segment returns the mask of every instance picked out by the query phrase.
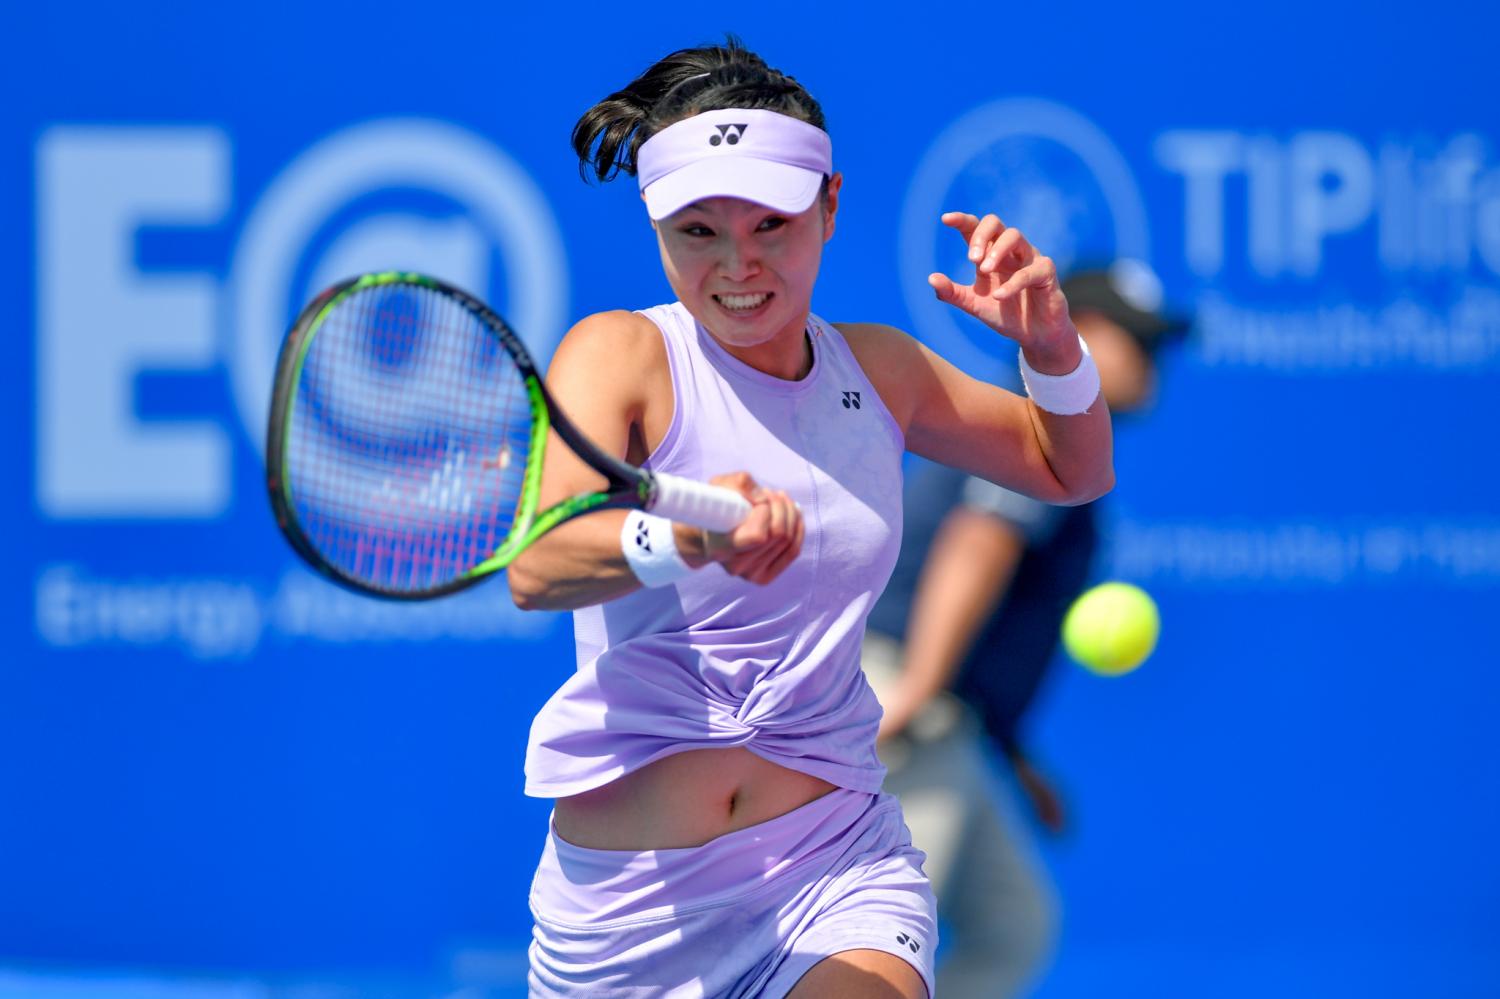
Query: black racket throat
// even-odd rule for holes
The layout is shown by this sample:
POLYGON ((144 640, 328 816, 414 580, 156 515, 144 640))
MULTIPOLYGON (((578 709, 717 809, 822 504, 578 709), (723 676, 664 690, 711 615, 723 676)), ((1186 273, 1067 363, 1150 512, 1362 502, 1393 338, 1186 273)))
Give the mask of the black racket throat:
POLYGON ((560 412, 519 337, 484 302, 442 281, 413 273, 391 271, 351 278, 324 291, 302 310, 283 343, 277 366, 266 444, 266 481, 277 523, 297 554, 328 578, 364 593, 400 599, 424 599, 457 591, 503 569, 528 545, 561 523, 596 510, 634 507, 716 530, 728 530, 749 511, 744 498, 732 491, 662 473, 659 477, 601 449, 560 412), (557 435, 550 445, 565 447, 607 480, 605 489, 568 496, 543 509, 540 477, 551 431, 557 435))

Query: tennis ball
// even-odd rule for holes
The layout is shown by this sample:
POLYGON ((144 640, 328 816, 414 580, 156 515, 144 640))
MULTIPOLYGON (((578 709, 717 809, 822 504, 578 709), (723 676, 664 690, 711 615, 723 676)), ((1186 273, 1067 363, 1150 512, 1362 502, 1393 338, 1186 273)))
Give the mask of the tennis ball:
POLYGON ((1160 624, 1158 609, 1150 596, 1137 586, 1121 582, 1107 582, 1087 590, 1076 599, 1067 612, 1063 624, 1063 642, 1070 656, 1083 666, 1101 675, 1117 676, 1135 669, 1151 654, 1158 639, 1160 624))

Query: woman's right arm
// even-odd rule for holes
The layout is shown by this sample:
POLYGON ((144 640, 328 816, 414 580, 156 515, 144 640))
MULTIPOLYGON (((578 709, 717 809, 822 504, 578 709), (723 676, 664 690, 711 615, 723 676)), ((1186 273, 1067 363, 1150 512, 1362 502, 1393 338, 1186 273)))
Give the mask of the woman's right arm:
MULTIPOLYGON (((661 335, 651 321, 631 312, 598 313, 579 322, 562 340, 548 369, 547 386, 560 408, 587 438, 609 453, 639 465, 659 441, 671 419, 673 402, 670 374, 661 335)), ((613 510, 590 514, 562 524, 535 541, 508 567, 507 576, 515 604, 524 609, 566 610, 596 604, 628 594, 641 586, 623 555, 620 537, 626 511, 613 510)), ((727 535, 710 535, 686 524, 673 525, 682 559, 696 569, 715 561, 733 574, 761 584, 773 580, 800 551, 802 525, 800 513, 784 494, 759 489, 747 473, 739 472, 711 480, 740 492, 754 504, 746 521, 727 535)), ((539 509, 545 509, 571 495, 605 488, 605 478, 579 459, 554 432, 550 434, 541 477, 539 509)))

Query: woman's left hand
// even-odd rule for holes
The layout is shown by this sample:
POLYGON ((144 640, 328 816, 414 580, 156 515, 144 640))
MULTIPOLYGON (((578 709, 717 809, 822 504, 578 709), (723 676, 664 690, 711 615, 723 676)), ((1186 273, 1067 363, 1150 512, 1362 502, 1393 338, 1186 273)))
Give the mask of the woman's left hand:
POLYGON ((960 285, 941 273, 931 274, 928 279, 938 298, 965 311, 998 332, 1018 342, 1026 350, 1044 355, 1076 343, 1077 335, 1069 315, 1067 302, 1061 291, 1054 261, 1038 252, 1018 229, 1008 227, 993 213, 980 218, 968 213, 950 212, 940 216, 943 224, 955 230, 968 244, 968 260, 976 266, 972 284, 960 285))

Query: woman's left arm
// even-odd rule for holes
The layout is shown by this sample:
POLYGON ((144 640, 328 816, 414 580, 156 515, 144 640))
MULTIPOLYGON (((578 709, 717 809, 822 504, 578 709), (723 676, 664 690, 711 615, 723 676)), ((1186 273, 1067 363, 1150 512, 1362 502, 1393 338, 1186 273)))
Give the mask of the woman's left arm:
MULTIPOLYGON (((1061 416, 1043 409, 1030 399, 970 377, 910 337, 884 327, 853 325, 843 328, 867 374, 905 433, 908 450, 1050 503, 1069 505, 1087 502, 1107 492, 1114 484, 1110 415, 1101 393, 1083 414, 1061 416)), ((1085 360, 1053 262, 1034 249, 1018 230, 1004 226, 998 217, 948 213, 941 220, 966 240, 975 272, 972 284, 960 285, 941 273, 928 278, 938 298, 968 313, 1019 344, 1029 365, 1041 375, 1068 375, 1085 360)))

